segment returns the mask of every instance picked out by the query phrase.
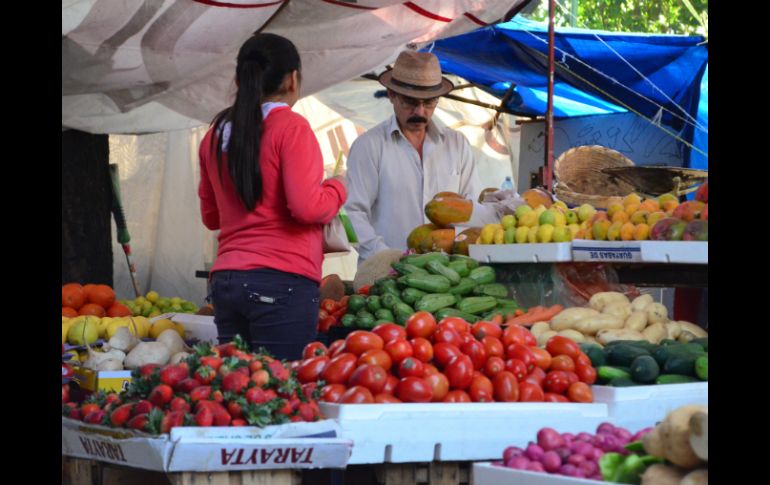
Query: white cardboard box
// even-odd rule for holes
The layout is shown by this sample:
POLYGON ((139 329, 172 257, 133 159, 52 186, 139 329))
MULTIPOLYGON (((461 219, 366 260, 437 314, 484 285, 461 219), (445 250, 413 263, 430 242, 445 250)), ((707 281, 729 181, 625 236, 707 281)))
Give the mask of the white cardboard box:
POLYGON ((642 260, 646 262, 667 263, 700 264, 708 264, 708 241, 641 241, 641 248, 642 260))
POLYGON ((614 424, 627 428, 632 432, 636 432, 644 428, 652 426, 664 419, 668 413, 679 407, 690 404, 700 404, 708 406, 708 382, 696 383, 655 385, 623 387, 593 386, 594 401, 607 404, 609 412, 610 421, 614 424))
POLYGON ((646 263, 695 264, 708 264, 708 242, 696 241, 611 241, 573 240, 572 245, 572 257, 573 261, 588 262, 646 263))
POLYGON ((477 485, 589 485, 606 485, 614 482, 609 482, 586 479, 574 478, 561 475, 543 473, 519 470, 512 469, 500 466, 495 466, 490 463, 474 463, 472 470, 472 484, 477 485))
POLYGON ((572 241, 572 257, 574 261, 587 262, 602 262, 637 263, 642 262, 641 241, 606 241, 584 240, 577 239, 572 241))
POLYGON ((349 464, 484 460, 499 459, 507 446, 525 443, 531 440, 542 427, 553 427, 563 432, 593 432, 600 423, 609 420, 606 404, 541 403, 420 403, 344 405, 320 403, 322 411, 328 418, 337 420, 341 429, 341 437, 353 440, 354 445, 349 464))
POLYGON ((572 261, 572 245, 569 241, 562 243, 536 243, 514 244, 469 244, 469 256, 479 261, 490 263, 533 263, 556 262, 567 262, 572 261))

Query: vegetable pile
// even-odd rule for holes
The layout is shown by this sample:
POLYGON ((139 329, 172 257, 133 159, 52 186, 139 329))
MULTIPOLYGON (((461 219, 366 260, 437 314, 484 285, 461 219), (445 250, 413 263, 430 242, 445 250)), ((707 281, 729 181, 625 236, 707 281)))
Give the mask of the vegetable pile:
POLYGON ((593 395, 590 386, 596 379, 596 373, 588 357, 574 341, 561 337, 554 337, 545 349, 537 348, 534 336, 523 326, 511 325, 504 329, 499 324, 483 321, 470 324, 459 317, 446 317, 437 323, 432 313, 421 311, 410 316, 403 326, 384 322, 371 331, 355 330, 344 339, 333 342, 328 349, 321 342, 313 342, 304 349, 303 360, 294 363, 299 381, 305 385, 316 383, 321 387, 321 400, 333 403, 351 404, 417 402, 488 402, 492 401, 593 402, 593 395))

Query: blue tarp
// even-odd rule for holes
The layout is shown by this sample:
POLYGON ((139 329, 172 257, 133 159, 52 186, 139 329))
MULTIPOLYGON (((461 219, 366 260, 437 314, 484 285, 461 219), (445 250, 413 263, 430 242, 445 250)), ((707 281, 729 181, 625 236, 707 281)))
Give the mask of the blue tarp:
MULTIPOLYGON (((554 117, 567 117, 616 113, 631 111, 649 119, 658 121, 707 154, 707 78, 703 76, 707 68, 708 52, 703 37, 621 33, 557 27, 555 38, 556 67, 554 89, 554 117), (697 119, 706 131, 694 130, 689 116, 697 119), (701 95, 702 78, 705 83, 705 96, 701 95), (633 68, 645 76, 654 86, 640 76, 633 68)), ((437 55, 445 72, 458 75, 501 99, 513 84, 515 89, 506 105, 509 110, 523 116, 541 116, 545 114, 547 103, 548 38, 547 25, 517 17, 510 21, 458 36, 438 41, 426 49, 437 55)), ((707 167, 707 157, 699 155, 698 168, 707 167)), ((692 162, 697 161, 693 150, 692 162)))

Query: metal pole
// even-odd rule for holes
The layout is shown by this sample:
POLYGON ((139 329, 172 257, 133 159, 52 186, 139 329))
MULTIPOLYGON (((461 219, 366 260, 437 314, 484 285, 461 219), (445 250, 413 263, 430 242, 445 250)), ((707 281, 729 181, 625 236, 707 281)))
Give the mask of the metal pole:
POLYGON ((554 72, 555 59, 554 48, 554 22, 555 0, 549 0, 549 39, 548 43, 549 47, 548 86, 548 99, 546 115, 546 134, 545 132, 546 141, 544 179, 545 190, 552 191, 553 150, 553 106, 554 72))

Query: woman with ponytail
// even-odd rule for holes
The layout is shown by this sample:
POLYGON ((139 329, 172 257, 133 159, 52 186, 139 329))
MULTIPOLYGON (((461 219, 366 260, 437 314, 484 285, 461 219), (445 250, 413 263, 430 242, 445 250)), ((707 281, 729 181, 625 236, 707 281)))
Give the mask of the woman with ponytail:
POLYGON ((343 176, 324 180, 323 161, 319 145, 307 120, 290 110, 299 98, 301 69, 299 53, 291 41, 278 35, 262 33, 252 36, 238 52, 235 82, 238 88, 234 104, 216 116, 201 144, 199 153, 201 173, 199 192, 203 224, 210 230, 219 230, 217 258, 211 270, 210 290, 220 342, 228 342, 237 334, 243 336, 254 351, 263 347, 280 359, 299 359, 304 346, 316 338, 316 325, 319 308, 319 285, 321 278, 323 225, 332 221, 348 196, 343 176))

